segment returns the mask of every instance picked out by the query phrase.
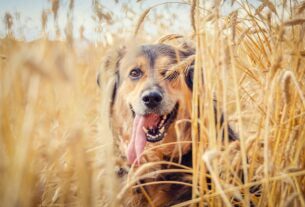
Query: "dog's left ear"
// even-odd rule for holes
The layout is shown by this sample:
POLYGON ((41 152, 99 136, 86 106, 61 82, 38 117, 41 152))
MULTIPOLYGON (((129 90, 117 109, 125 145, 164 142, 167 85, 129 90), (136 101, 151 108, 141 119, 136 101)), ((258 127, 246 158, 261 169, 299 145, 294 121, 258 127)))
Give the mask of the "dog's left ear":
MULTIPOLYGON (((184 41, 183 43, 178 46, 179 50, 180 53, 182 57, 186 58, 191 56, 195 54, 196 50, 195 51, 195 47, 192 42, 188 41, 184 41)), ((184 73, 184 79, 188 87, 192 92, 193 89, 193 84, 194 66, 194 60, 186 69, 184 73)))
POLYGON ((184 78, 186 83, 188 87, 192 92, 193 88, 193 84, 194 68, 194 64, 192 63, 193 64, 189 65, 185 72, 185 76, 184 78))
MULTIPOLYGON (((214 105, 214 113, 216 122, 214 123, 217 124, 218 122, 218 121, 220 122, 220 126, 226 127, 227 129, 228 137, 230 141, 233 141, 238 139, 238 137, 236 133, 234 131, 228 123, 226 126, 222 126, 224 125, 224 116, 221 112, 220 120, 219 121, 218 118, 218 113, 216 107, 215 108, 216 102, 214 105)), ((188 87, 192 92, 193 90, 193 86, 194 68, 194 63, 192 63, 185 71, 185 81, 188 87)), ((224 128, 222 132, 222 137, 224 137, 224 128)))

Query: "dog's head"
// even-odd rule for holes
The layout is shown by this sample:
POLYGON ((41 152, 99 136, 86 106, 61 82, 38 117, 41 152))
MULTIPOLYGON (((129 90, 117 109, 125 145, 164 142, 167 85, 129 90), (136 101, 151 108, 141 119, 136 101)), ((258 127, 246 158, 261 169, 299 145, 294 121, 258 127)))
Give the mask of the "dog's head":
MULTIPOLYGON (((112 117, 112 126, 116 132, 128 146, 126 152, 127 159, 130 164, 137 160, 140 161, 140 156, 144 150, 145 146, 153 146, 160 143, 165 143, 177 141, 175 126, 175 120, 190 118, 190 113, 187 106, 191 98, 192 64, 185 65, 186 69, 184 74, 177 72, 172 73, 171 69, 190 56, 194 54, 194 50, 190 48, 186 49, 177 49, 172 46, 163 44, 155 44, 153 45, 143 45, 132 48, 122 48, 115 64, 115 72, 116 80, 113 89, 111 105, 112 117)), ((170 154, 174 146, 160 150, 161 154, 170 154)), ((184 131, 188 131, 190 127, 186 125, 184 131)))

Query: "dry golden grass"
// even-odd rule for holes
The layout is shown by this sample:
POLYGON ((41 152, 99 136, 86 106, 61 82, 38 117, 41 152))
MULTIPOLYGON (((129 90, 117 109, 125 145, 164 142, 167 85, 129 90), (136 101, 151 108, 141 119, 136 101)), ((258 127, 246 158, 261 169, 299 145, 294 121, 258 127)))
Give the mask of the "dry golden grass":
POLYGON ((1 191, 1 203, 5 206, 13 206, 21 204, 25 206, 40 202, 42 206, 67 203, 79 204, 86 207, 91 201, 91 191, 100 183, 97 179, 102 179, 97 173, 102 164, 97 161, 95 157, 97 151, 96 146, 103 145, 102 140, 98 139, 97 129, 98 115, 99 93, 96 87, 95 70, 98 66, 100 57, 99 48, 88 48, 91 54, 80 59, 65 43, 57 42, 39 41, 32 43, 21 43, 8 39, 1 40, 2 45, 1 52, 6 58, 1 60, 1 168, 1 186, 6 186, 1 191))
MULTIPOLYGON (((189 7, 196 48, 192 123, 193 169, 183 168, 182 172, 191 172, 190 183, 179 183, 193 186, 192 200, 175 206, 233 206, 236 202, 243 206, 249 206, 250 201, 257 206, 305 206, 305 40, 304 1, 298 4, 290 1, 275 2, 268 0, 263 0, 258 8, 253 8, 245 1, 231 1, 241 7, 226 16, 221 16, 221 2, 214 0, 211 8, 197 0, 184 4, 189 7), (225 114, 225 121, 233 125, 240 138, 239 142, 229 143, 225 140, 223 145, 220 140, 220 126, 215 126, 214 108, 214 99, 217 99, 216 107, 225 114), (261 196, 252 195, 248 190, 254 186, 260 186, 261 196), (207 175, 212 178, 212 187, 208 188, 206 181, 207 175), (240 176, 241 171, 245 177, 243 182, 240 176)), ((96 72, 106 48, 90 44, 79 53, 73 46, 72 40, 61 41, 38 40, 30 43, 13 39, 11 15, 6 13, 7 37, 0 41, 0 206, 119 206, 121 196, 139 180, 141 172, 155 164, 150 162, 131 174, 131 185, 123 187, 118 185, 113 172, 115 168, 111 134, 109 130, 107 104, 103 98, 108 92, 107 87, 100 91, 96 85, 96 72)), ((135 28, 135 34, 139 33, 151 8, 158 7, 153 5, 142 14, 135 28)), ((174 34, 160 38, 159 42, 174 41, 181 36, 174 34)), ((56 19, 59 1, 53 1, 52 11, 56 19)), ((109 15, 96 10, 97 17, 112 19, 109 15)), ((185 63, 181 63, 175 68, 180 70, 185 63)), ((46 20, 44 16, 42 23, 43 28, 46 20)))

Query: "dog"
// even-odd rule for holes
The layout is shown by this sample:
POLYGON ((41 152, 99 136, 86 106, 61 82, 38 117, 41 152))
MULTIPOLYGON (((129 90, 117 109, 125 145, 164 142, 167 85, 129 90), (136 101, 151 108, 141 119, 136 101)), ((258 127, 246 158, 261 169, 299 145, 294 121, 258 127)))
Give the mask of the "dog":
MULTIPOLYGON (((115 152, 118 159, 118 166, 117 175, 125 182, 130 167, 136 168, 146 163, 162 161, 173 161, 192 168, 191 123, 187 120, 191 120, 191 106, 193 82, 195 48, 186 43, 178 47, 166 44, 146 44, 118 49, 105 58, 102 68, 106 71, 112 79, 111 94, 109 102, 110 124, 115 140, 115 152), (184 67, 183 72, 177 72, 172 68, 180 66, 184 67)), ((192 187, 173 184, 145 186, 132 191, 130 196, 123 201, 125 206, 143 206, 151 204, 155 206, 170 206, 191 199, 192 187), (154 199, 149 202, 144 198, 148 196, 154 199)), ((184 181, 189 182, 187 174, 167 173, 160 175, 156 175, 152 178, 139 179, 138 184, 154 181, 184 181)), ((230 126, 226 126, 228 130, 228 136, 231 141, 238 139, 230 126)), ((172 166, 160 164, 154 167, 150 172, 162 169, 167 169, 172 166)), ((223 124, 223 115, 219 121, 223 124)), ((99 86, 101 80, 97 78, 99 86)))

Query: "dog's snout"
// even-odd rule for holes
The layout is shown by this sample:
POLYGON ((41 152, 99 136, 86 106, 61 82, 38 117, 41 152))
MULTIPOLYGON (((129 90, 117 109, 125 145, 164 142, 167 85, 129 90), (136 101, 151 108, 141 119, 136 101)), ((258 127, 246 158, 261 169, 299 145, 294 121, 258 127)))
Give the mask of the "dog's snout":
POLYGON ((142 100, 145 105, 149 108, 154 108, 158 106, 161 102, 163 98, 162 94, 160 92, 156 91, 147 91, 142 94, 142 100))

